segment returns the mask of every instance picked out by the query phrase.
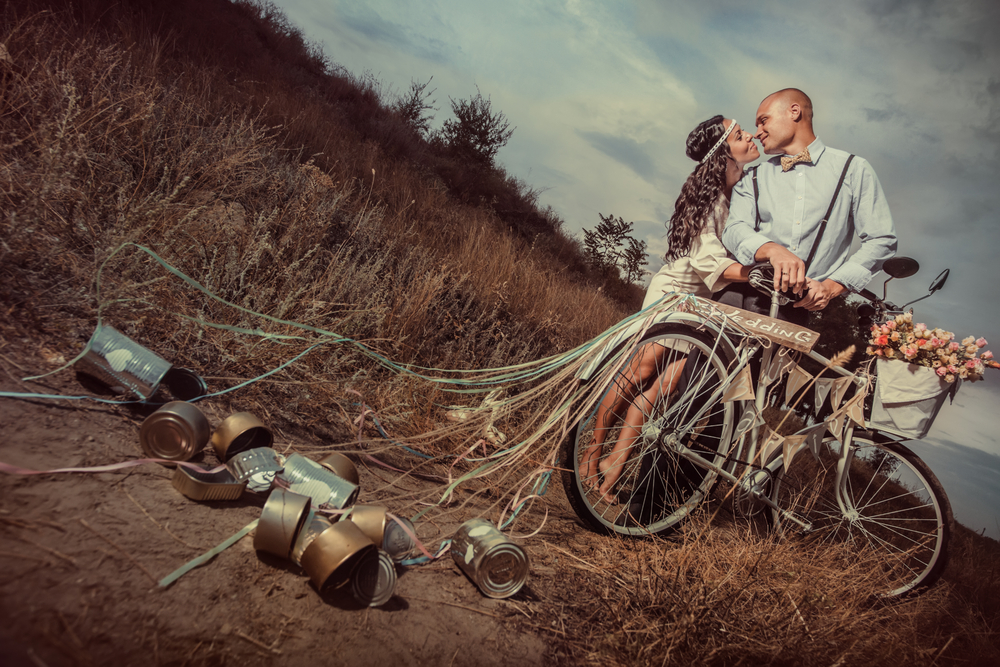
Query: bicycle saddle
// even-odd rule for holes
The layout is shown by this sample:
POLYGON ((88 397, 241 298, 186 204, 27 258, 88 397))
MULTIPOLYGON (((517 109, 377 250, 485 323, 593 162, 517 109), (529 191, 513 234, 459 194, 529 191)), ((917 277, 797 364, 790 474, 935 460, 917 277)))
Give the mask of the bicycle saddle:
MULTIPOLYGON (((761 263, 752 267, 749 276, 749 284, 759 291, 769 296, 772 294, 774 282, 774 267, 769 263, 761 263)), ((805 296, 808 291, 808 287, 800 294, 796 294, 790 290, 782 291, 778 293, 778 303, 782 306, 801 301, 805 296)))

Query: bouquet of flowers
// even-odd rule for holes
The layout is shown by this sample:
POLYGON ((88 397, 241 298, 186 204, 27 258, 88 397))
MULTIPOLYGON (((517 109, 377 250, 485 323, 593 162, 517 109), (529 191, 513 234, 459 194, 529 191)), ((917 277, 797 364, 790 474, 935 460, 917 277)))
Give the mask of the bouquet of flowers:
POLYGON ((872 325, 867 354, 879 358, 902 361, 934 369, 936 374, 950 384, 956 377, 970 381, 982 380, 985 366, 997 367, 997 363, 993 361, 993 354, 989 350, 980 352, 988 343, 984 338, 968 337, 958 343, 953 333, 939 328, 931 329, 922 323, 914 324, 912 313, 904 313, 880 325, 872 325))

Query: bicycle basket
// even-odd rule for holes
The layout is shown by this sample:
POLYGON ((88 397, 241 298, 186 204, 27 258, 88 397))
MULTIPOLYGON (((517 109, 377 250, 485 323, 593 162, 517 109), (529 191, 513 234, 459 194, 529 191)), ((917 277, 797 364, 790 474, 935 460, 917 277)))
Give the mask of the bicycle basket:
POLYGON ((895 431, 916 440, 926 436, 945 401, 949 395, 953 398, 959 387, 961 380, 957 379, 952 383, 948 383, 938 376, 932 368, 899 361, 878 359, 876 387, 869 425, 874 428, 895 431))

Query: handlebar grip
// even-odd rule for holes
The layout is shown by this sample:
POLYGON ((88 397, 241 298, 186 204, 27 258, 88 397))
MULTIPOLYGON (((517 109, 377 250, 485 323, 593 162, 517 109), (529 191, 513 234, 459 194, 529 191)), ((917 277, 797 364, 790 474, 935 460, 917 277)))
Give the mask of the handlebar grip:
POLYGON ((862 289, 857 293, 861 296, 870 301, 879 301, 878 297, 868 289, 862 289))

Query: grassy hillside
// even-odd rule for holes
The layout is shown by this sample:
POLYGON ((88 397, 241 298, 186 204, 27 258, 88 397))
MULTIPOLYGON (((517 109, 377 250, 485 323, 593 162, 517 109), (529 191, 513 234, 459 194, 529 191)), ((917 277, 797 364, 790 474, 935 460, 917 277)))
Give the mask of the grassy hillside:
MULTIPOLYGON (((214 388, 256 377, 306 351, 313 342, 302 330, 252 313, 337 332, 397 362, 449 369, 505 367, 569 349, 593 337, 636 309, 636 290, 589 275, 578 243, 565 234, 555 213, 537 208, 537 193, 499 168, 472 169, 404 123, 375 80, 347 72, 312 47, 270 4, 219 0, 8 0, 0 11, 0 306, 0 337, 36 351, 55 366, 84 347, 96 324, 96 314, 178 366, 199 370, 214 388), (130 243, 142 245, 228 303, 212 300, 130 243)), ((574 664, 586 656, 596 664, 761 662, 775 655, 774 664, 860 664, 873 655, 886 664, 983 664, 1000 661, 1000 544, 960 528, 946 582, 922 598, 890 607, 871 604, 861 590, 801 552, 743 528, 719 531, 697 522, 675 542, 624 543, 595 539, 587 577, 580 580, 549 638, 565 644, 574 664)), ((346 344, 308 353, 276 376, 219 399, 227 407, 253 411, 281 429, 342 440, 355 430, 351 391, 413 433, 439 398, 346 344)))

